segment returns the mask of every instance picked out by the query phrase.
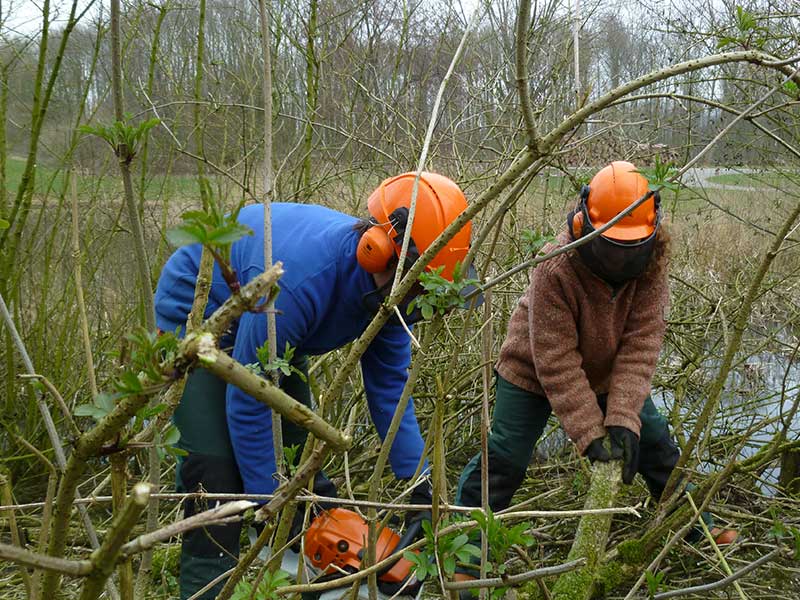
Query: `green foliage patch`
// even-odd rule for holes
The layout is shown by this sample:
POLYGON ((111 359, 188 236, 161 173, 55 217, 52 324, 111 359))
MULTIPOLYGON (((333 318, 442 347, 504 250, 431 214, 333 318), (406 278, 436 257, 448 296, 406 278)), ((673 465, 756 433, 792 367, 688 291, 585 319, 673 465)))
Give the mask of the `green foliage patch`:
POLYGON ((251 581, 243 579, 238 583, 231 597, 232 600, 276 600, 281 597, 275 592, 279 588, 288 585, 291 581, 289 573, 279 569, 273 573, 266 571, 263 572, 263 577, 255 588, 251 581))
POLYGON ((476 279, 466 278, 462 272, 462 267, 460 263, 455 266, 452 282, 442 276, 443 266, 420 274, 419 281, 424 291, 409 304, 408 311, 409 315, 417 306, 426 320, 430 319, 435 315, 443 316, 453 309, 462 306, 465 301, 462 292, 470 286, 476 286, 481 283, 476 279))
POLYGON ((97 136, 105 141, 111 146, 114 153, 121 161, 129 165, 138 152, 140 143, 151 129, 160 123, 159 118, 152 118, 137 124, 131 124, 131 115, 126 115, 124 121, 116 121, 109 125, 98 124, 94 125, 84 125, 77 128, 82 133, 97 136))

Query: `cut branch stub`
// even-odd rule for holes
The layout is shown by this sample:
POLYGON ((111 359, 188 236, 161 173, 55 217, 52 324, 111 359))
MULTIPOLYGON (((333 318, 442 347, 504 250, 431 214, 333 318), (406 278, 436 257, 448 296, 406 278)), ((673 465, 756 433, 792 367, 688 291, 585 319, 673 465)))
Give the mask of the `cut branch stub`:
POLYGON ((148 503, 150 492, 150 486, 144 483, 140 483, 133 487, 132 493, 117 517, 113 521, 100 548, 93 553, 91 559, 94 568, 88 577, 81 593, 80 600, 94 600, 102 593, 105 583, 111 574, 120 555, 122 546, 139 517, 146 507, 148 503))

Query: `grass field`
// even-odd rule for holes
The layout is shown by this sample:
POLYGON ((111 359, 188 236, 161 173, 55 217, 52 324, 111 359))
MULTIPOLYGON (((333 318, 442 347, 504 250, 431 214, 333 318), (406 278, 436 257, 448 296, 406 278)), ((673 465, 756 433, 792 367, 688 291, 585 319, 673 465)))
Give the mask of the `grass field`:
MULTIPOLYGON (((199 194, 195 176, 175 175, 155 175, 148 178, 145 194, 148 199, 153 199, 163 194, 171 194, 183 197, 199 194)), ((63 189, 65 171, 44 165, 37 165, 36 172, 35 191, 37 195, 59 195, 63 189)), ((108 172, 102 175, 88 174, 79 175, 78 183, 79 189, 88 189, 100 193, 121 193, 122 187, 118 172, 108 172)), ((6 166, 7 187, 9 196, 13 197, 16 193, 22 178, 25 166, 25 160, 18 157, 9 157, 6 166)), ((134 171, 134 184, 137 188, 140 180, 139 174, 134 171)))
POLYGON ((763 171, 765 172, 741 173, 729 173, 712 176, 708 178, 708 182, 723 185, 758 187, 785 187, 788 180, 793 180, 795 187, 800 180, 800 174, 796 173, 784 173, 773 171, 763 171))

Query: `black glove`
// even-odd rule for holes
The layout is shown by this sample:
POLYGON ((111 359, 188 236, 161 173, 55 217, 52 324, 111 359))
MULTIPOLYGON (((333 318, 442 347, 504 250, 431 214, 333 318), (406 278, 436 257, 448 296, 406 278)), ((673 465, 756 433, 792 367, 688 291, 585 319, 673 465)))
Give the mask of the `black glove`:
MULTIPOLYGON (((419 505, 432 505, 432 489, 431 484, 427 481, 423 481, 414 488, 409 499, 409 503, 419 505)), ((431 509, 418 511, 407 511, 405 518, 405 524, 407 528, 420 522, 426 520, 430 522, 432 517, 431 509)))
POLYGON ((633 432, 625 427, 617 426, 608 426, 607 428, 611 441, 611 455, 613 459, 623 459, 623 467, 622 476, 623 482, 627 485, 631 484, 638 470, 639 460, 639 437, 633 432))
POLYGON ((606 462, 611 460, 611 456, 603 444, 604 436, 593 440, 585 450, 584 454, 593 464, 595 461, 606 462))

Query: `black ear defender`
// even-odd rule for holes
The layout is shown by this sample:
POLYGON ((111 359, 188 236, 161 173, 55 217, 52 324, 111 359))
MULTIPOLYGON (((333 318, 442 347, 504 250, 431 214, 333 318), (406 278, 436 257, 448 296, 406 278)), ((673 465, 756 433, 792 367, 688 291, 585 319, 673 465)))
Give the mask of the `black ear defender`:
MULTIPOLYGON (((393 229, 396 233, 393 239, 395 244, 399 247, 402 247, 403 240, 406 230, 408 222, 409 208, 400 206, 390 214, 389 219, 393 229)), ((420 255, 412 236, 409 240, 406 255, 406 259, 403 268, 404 272, 411 268, 420 255)))

